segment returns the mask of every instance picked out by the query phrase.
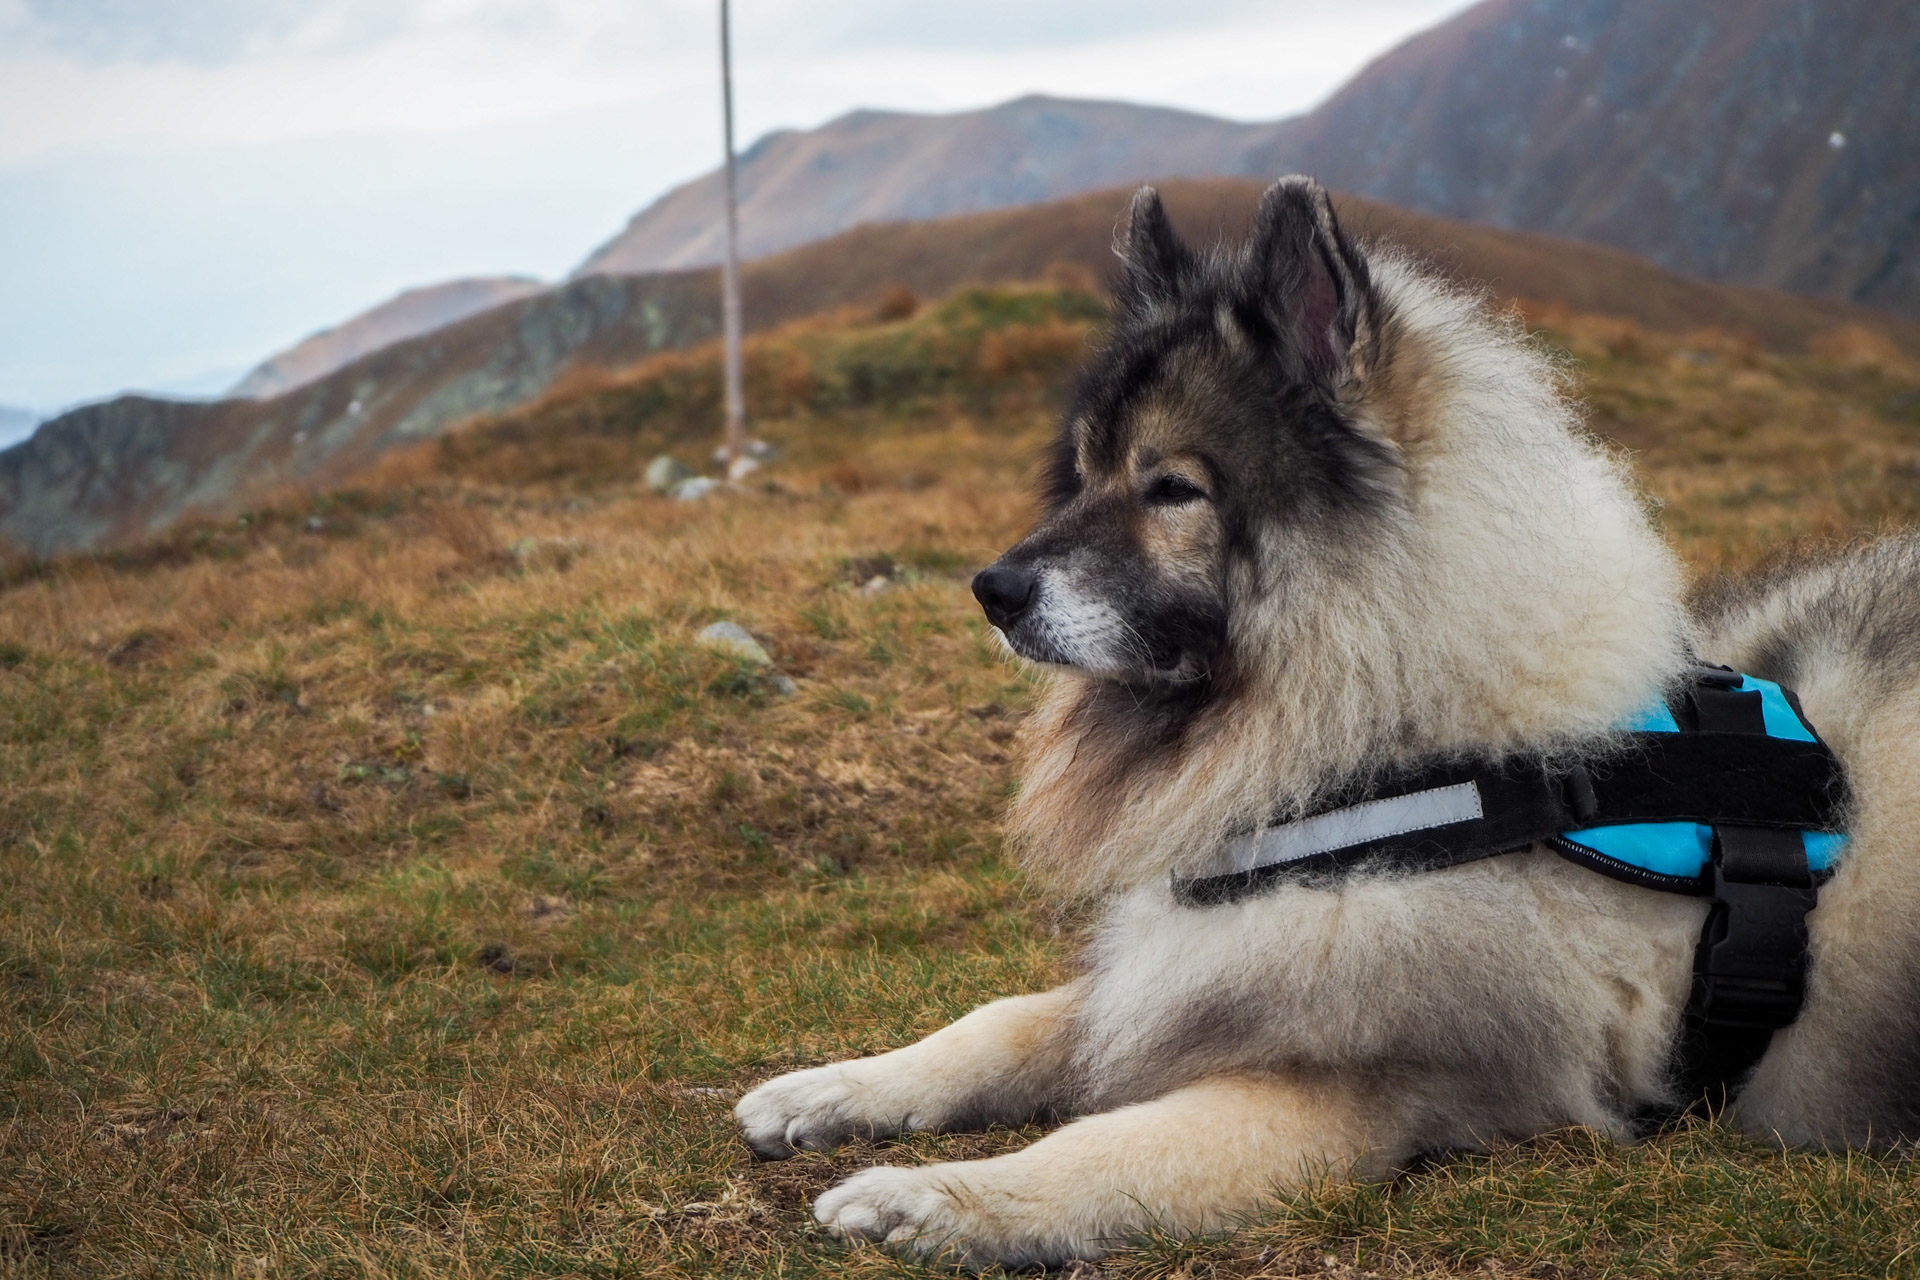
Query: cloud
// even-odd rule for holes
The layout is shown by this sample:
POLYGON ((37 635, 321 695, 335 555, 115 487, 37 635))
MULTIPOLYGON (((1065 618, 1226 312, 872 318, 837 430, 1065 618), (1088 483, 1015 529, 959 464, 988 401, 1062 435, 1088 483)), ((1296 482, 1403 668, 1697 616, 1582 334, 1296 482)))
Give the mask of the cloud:
POLYGON ((297 0, 24 0, 13 7, 13 23, 2 27, 12 38, 89 63, 176 62, 200 66, 220 66, 267 48, 332 36, 336 48, 369 47, 396 32, 407 6, 401 3, 385 5, 356 0, 331 0, 323 4, 305 4, 297 0), (339 35, 351 31, 352 39, 341 43, 339 35))

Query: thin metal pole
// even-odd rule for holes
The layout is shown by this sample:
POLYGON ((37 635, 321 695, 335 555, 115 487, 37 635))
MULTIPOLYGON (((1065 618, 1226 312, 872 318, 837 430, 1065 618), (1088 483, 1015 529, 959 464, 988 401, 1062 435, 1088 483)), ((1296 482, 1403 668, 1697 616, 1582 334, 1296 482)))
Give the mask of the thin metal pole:
POLYGON ((737 198, 731 79, 729 0, 720 0, 722 90, 725 155, 725 197, 726 243, 723 273, 723 312, 725 355, 725 447, 730 478, 741 470, 747 447, 742 354, 742 316, 739 285, 737 198))

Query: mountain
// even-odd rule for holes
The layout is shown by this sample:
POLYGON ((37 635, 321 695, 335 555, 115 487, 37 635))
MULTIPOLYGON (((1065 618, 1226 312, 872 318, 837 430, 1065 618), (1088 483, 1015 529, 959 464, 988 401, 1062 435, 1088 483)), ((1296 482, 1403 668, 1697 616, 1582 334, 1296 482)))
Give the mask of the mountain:
MULTIPOLYGON (((1158 108, 1038 98, 947 116, 859 111, 811 131, 769 134, 740 158, 743 251, 754 257, 869 222, 926 218, 1033 202, 1103 185, 1179 175, 1313 173, 1332 187, 1438 215, 1607 243, 1700 278, 1787 289, 1920 315, 1920 22, 1920 4, 1895 0, 1487 0, 1379 58, 1308 116, 1251 126, 1158 108)), ((584 262, 578 273, 639 271, 715 263, 720 255, 720 178, 712 173, 666 194, 584 262)))
MULTIPOLYGON (((633 276, 590 275, 383 349, 271 400, 192 403, 128 396, 64 413, 0 456, 0 539, 35 555, 123 545, 154 534, 189 514, 227 514, 291 486, 317 488, 343 484, 390 449, 432 438, 465 420, 531 403, 571 370, 615 367, 715 338, 719 316, 717 272, 709 269, 633 276)), ((1513 298, 1626 317, 1658 331, 1711 328, 1750 334, 1765 347, 1790 352, 1846 325, 1872 328, 1910 356, 1920 356, 1920 323, 1817 299, 1710 284, 1679 277, 1617 250, 1434 218, 1342 196, 1341 213, 1356 233, 1400 242, 1455 277, 1513 298)), ((1063 271, 1093 281, 1111 270, 1113 225, 1129 193, 1118 188, 1045 204, 932 221, 873 224, 747 265, 742 290, 750 330, 846 306, 866 306, 898 284, 932 298, 965 283, 1026 280, 1063 271)), ((1168 182, 1161 188, 1174 219, 1191 238, 1243 233, 1262 181, 1220 180, 1168 182)))
POLYGON ((433 437, 461 420, 532 400, 576 362, 623 362, 654 351, 710 338, 718 326, 717 288, 707 275, 682 273, 639 277, 597 277, 524 298, 384 348, 273 398, 190 402, 129 395, 75 409, 44 423, 28 441, 0 453, 0 538, 35 555, 122 544, 162 530, 188 515, 228 513, 285 487, 336 485, 390 448, 433 437))
POLYGON ((1614 244, 1688 275, 1815 294, 1917 314, 1920 306, 1920 5, 1904 0, 1490 0, 1383 55, 1310 115, 1282 126, 1245 156, 1254 171, 1307 170, 1334 187, 1445 216, 1614 244))
MULTIPOLYGON (((831 235, 862 223, 926 219, 1033 203, 1099 188, 1154 179, 1239 173, 1241 158, 1269 130, 1165 108, 1030 96, 984 110, 938 115, 860 110, 811 131, 775 131, 757 142, 737 160, 742 254, 757 257, 831 235)), ((632 219, 626 229, 591 255, 574 274, 625 273, 713 265, 723 256, 722 177, 717 170, 671 191, 632 219)))
POLYGON ((375 350, 433 331, 499 305, 528 296, 547 287, 542 282, 524 277, 476 277, 449 281, 408 290, 339 324, 319 332, 260 363, 226 394, 232 396, 259 399, 271 397, 313 381, 375 350))

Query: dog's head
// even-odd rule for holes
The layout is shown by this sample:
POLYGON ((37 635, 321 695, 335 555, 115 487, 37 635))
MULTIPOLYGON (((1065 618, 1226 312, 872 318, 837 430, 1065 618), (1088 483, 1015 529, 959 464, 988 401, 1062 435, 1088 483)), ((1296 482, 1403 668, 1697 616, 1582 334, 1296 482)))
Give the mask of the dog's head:
POLYGON ((1264 194, 1246 245, 1198 255, 1176 238, 1155 190, 1144 187, 1131 202, 1112 330, 1082 376, 1047 466, 1043 516, 1034 531, 974 578, 973 591, 1010 648, 1021 656, 1153 691, 1202 687, 1231 668, 1235 615, 1250 593, 1283 592, 1287 564, 1325 558, 1340 528, 1389 502, 1402 483, 1398 449, 1353 410, 1381 329, 1378 303, 1363 254, 1342 234, 1325 191, 1309 178, 1284 178, 1264 194))

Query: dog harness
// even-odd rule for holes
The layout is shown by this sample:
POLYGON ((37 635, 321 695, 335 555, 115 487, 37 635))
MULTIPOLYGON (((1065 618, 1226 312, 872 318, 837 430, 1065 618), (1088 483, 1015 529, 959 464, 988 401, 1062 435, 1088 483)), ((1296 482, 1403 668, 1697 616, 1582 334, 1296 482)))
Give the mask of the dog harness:
POLYGON ((1712 905, 1696 951, 1692 991, 1683 1017, 1678 1073, 1686 1108, 1714 1111, 1730 1102, 1776 1031, 1795 1020, 1803 1002, 1808 959, 1806 917, 1844 848, 1848 788, 1840 762, 1809 725, 1794 695, 1776 684, 1719 667, 1698 667, 1675 693, 1634 719, 1595 753, 1563 761, 1518 756, 1494 761, 1450 760, 1380 776, 1346 789, 1312 813, 1236 838, 1222 851, 1220 873, 1174 881, 1175 894, 1194 907, 1230 904, 1282 883, 1311 883, 1355 871, 1431 871, 1543 844, 1596 872, 1651 889, 1707 897, 1712 905))

